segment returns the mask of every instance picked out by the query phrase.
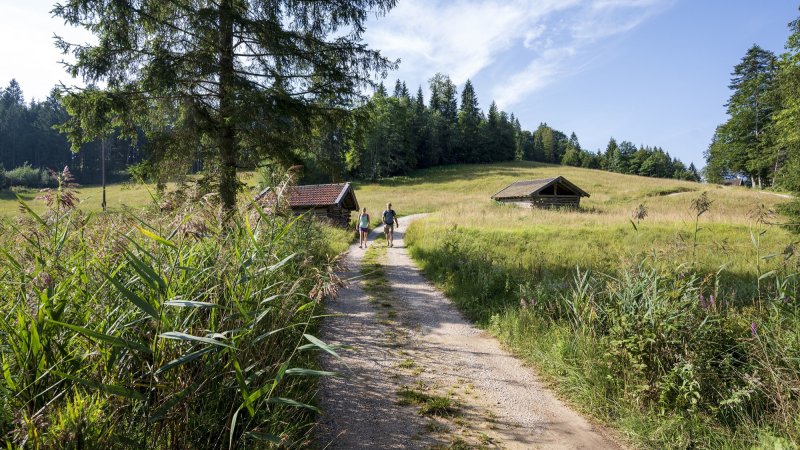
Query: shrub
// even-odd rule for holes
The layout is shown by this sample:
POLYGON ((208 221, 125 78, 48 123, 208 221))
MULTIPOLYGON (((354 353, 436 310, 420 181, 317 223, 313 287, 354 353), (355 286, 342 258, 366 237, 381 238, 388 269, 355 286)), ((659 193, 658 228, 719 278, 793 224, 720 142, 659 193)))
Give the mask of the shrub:
POLYGON ((55 187, 56 181, 50 171, 41 169, 35 168, 26 162, 23 165, 8 171, 4 171, 4 177, 1 169, 0 172, 0 187, 15 186, 34 188, 55 187))
POLYGON ((9 180, 9 184, 13 186, 22 186, 34 188, 41 186, 41 170, 33 167, 26 162, 23 165, 6 172, 6 176, 9 180))
POLYGON ((794 233, 800 233, 800 199, 796 198, 791 201, 778 205, 778 211, 780 212, 789 218, 788 222, 783 226, 794 233))

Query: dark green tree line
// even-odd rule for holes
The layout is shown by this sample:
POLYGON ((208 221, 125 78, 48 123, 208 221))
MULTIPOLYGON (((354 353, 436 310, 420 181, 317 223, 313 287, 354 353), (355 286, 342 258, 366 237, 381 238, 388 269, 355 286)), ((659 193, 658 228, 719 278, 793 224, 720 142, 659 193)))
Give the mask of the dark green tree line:
POLYGON ((420 86, 415 97, 411 98, 404 82, 396 80, 393 95, 389 95, 382 84, 366 104, 358 109, 363 120, 359 125, 349 127, 353 132, 349 147, 339 158, 353 176, 371 179, 406 173, 414 169, 448 164, 483 163, 523 160, 560 164, 654 177, 673 178, 699 181, 699 176, 693 164, 687 166, 658 147, 635 147, 631 142, 623 142, 618 146, 612 137, 606 152, 592 152, 582 148, 575 132, 568 135, 542 122, 534 131, 525 130, 515 116, 499 109, 493 101, 485 114, 480 108, 474 85, 467 79, 459 96, 454 84, 447 75, 437 74, 429 80, 430 99, 427 106, 420 86))
MULTIPOLYGON (((23 90, 15 80, 11 80, 6 88, 0 88, 0 165, 7 171, 24 166, 29 166, 33 170, 45 173, 49 170, 59 171, 68 165, 75 177, 83 184, 92 184, 100 181, 100 141, 89 142, 72 152, 66 138, 54 128, 66 121, 69 116, 59 99, 55 88, 45 100, 25 102, 23 90)), ((141 161, 143 155, 141 146, 135 145, 112 134, 106 141, 106 164, 110 179, 119 179, 125 176, 128 167, 141 161)), ((41 182, 29 187, 38 187, 45 184, 41 182)), ((19 179, 10 181, 19 184, 19 179)))

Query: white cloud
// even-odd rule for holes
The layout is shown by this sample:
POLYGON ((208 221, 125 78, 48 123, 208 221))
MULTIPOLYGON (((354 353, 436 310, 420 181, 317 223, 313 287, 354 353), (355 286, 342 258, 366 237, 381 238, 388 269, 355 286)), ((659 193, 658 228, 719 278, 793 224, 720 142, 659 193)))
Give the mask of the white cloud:
POLYGON ((455 83, 460 84, 486 70, 491 70, 493 83, 490 91, 501 107, 506 107, 545 87, 560 77, 566 76, 586 65, 580 62, 580 56, 605 39, 628 32, 662 9, 674 0, 437 0, 401 0, 396 8, 370 25, 365 36, 371 47, 380 49, 386 57, 402 59, 400 70, 394 75, 411 83, 422 83, 437 72, 448 73, 455 83), (494 65, 501 57, 504 65, 494 65))

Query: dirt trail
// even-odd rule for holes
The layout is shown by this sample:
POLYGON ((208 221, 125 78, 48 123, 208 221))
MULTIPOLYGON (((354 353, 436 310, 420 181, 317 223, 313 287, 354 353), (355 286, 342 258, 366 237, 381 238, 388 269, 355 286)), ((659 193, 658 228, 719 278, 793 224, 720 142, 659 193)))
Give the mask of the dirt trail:
MULTIPOLYGON (((341 315, 325 319, 321 336, 328 343, 353 346, 352 350, 341 350, 341 359, 329 357, 323 360, 324 368, 342 373, 344 377, 324 379, 321 384, 320 406, 323 411, 316 445, 321 448, 419 448, 446 447, 456 444, 495 448, 611 449, 619 446, 581 416, 567 407, 543 386, 531 369, 502 349, 498 341, 470 324, 435 287, 426 280, 412 262, 403 241, 403 230, 415 216, 401 219, 402 229, 396 231, 394 244, 383 261, 390 288, 389 302, 371 302, 359 282, 352 283, 327 305, 327 313, 341 315), (440 415, 422 415, 419 405, 399 405, 400 392, 448 398, 456 412, 440 415)), ((358 276, 364 251, 352 245, 347 256, 348 277, 358 276)), ((370 245, 386 245, 384 240, 370 245)))

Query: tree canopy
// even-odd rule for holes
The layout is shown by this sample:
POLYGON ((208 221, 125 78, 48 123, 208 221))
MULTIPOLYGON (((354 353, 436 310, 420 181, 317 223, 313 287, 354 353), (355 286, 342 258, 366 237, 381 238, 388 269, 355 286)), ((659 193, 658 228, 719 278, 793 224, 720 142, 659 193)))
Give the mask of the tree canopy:
POLYGON ((384 14, 395 5, 396 0, 355 0, 344 2, 321 2, 313 0, 173 0, 147 0, 115 1, 69 0, 52 10, 69 24, 91 30, 97 36, 97 44, 74 44, 58 38, 58 47, 75 57, 67 66, 69 73, 103 89, 70 89, 65 101, 72 118, 64 128, 73 144, 85 143, 115 128, 133 136, 133 123, 139 126, 150 139, 152 167, 164 169, 163 160, 186 164, 200 152, 218 183, 223 206, 229 211, 235 206, 238 168, 250 166, 266 158, 285 158, 291 152, 293 138, 312 129, 315 117, 341 115, 357 105, 364 87, 372 83, 374 73, 383 74, 395 64, 362 43, 363 26, 369 13, 384 14))

